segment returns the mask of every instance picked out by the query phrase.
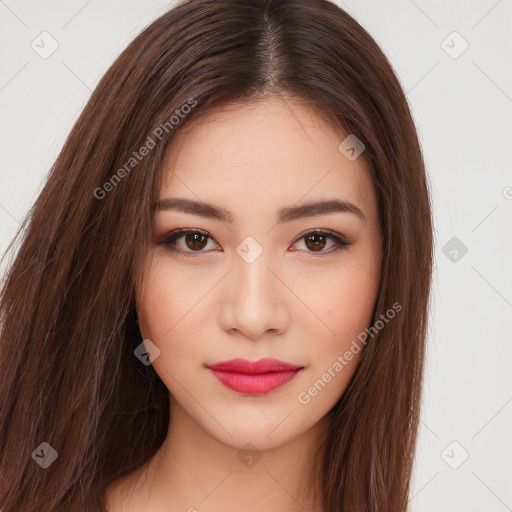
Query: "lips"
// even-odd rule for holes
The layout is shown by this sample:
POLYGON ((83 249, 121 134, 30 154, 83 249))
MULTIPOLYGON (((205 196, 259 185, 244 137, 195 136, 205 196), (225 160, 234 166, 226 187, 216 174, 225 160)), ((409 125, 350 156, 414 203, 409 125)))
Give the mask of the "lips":
POLYGON ((243 359, 234 359, 213 364, 207 367, 211 369, 225 372, 242 373, 251 375, 275 372, 285 372, 294 371, 301 368, 301 366, 288 363, 275 359, 265 358, 254 362, 243 359))
POLYGON ((206 366, 212 373, 222 384, 231 389, 240 393, 249 394, 265 394, 285 384, 294 378, 303 368, 299 365, 288 363, 274 359, 265 358, 257 361, 249 361, 245 359, 234 359, 209 365, 206 366))

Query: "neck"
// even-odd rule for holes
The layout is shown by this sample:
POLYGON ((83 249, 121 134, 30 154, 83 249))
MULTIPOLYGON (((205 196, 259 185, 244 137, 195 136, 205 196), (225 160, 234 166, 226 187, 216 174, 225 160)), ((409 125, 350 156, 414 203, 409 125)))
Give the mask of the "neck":
POLYGON ((233 442, 233 447, 221 442, 195 422, 171 396, 170 401, 171 413, 167 437, 159 450, 150 461, 140 500, 148 510, 166 510, 222 512, 241 507, 248 512, 258 512, 262 510, 289 512, 320 509, 319 494, 318 465, 322 460, 324 440, 330 418, 327 414, 323 419, 301 435, 275 447, 261 450, 251 444, 233 442), (310 481, 310 477, 315 468, 317 477, 310 481))

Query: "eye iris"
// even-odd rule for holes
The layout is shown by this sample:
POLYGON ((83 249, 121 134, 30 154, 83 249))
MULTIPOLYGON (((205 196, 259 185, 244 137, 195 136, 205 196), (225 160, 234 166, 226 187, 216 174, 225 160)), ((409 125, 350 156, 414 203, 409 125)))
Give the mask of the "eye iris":
POLYGON ((306 237, 306 245, 311 249, 317 249, 322 250, 325 246, 325 239, 326 239, 325 235, 317 234, 313 234, 306 237), (323 243, 320 243, 320 245, 318 245, 318 238, 323 239, 323 243), (312 245, 311 247, 309 242, 313 239, 314 239, 313 246, 312 245))
POLYGON ((200 250, 206 246, 206 242, 207 236, 197 233, 188 233, 185 237, 186 244, 189 249, 196 250, 200 250))

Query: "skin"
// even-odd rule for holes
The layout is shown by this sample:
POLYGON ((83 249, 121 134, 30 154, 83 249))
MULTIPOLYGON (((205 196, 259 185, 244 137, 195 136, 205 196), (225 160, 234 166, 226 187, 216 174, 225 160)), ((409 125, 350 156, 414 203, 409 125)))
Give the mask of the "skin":
POLYGON ((159 199, 177 197, 206 202, 231 211, 233 223, 176 211, 163 211, 156 213, 154 238, 159 239, 177 228, 199 229, 209 234, 203 243, 195 245, 182 236, 176 244, 193 257, 175 253, 164 245, 155 242, 138 303, 140 328, 144 339, 150 339, 161 351, 152 365, 170 392, 171 419, 165 442, 146 467, 130 475, 109 491, 109 511, 127 510, 223 512, 242 508, 248 512, 320 510, 303 491, 328 427, 330 412, 348 385, 363 351, 356 354, 306 405, 297 400, 338 360, 370 323, 379 285, 382 237, 374 187, 363 157, 350 162, 337 147, 346 135, 334 130, 314 110, 288 97, 270 98, 257 103, 226 106, 191 124, 173 140, 159 199), (265 395, 249 396, 225 388, 204 365, 239 357, 255 361, 268 356, 305 367, 287 384, 265 395), (276 224, 278 209, 326 199, 349 200, 363 212, 365 220, 350 212, 328 213, 276 224), (308 245, 306 235, 315 228, 336 231, 352 244, 334 253, 335 242, 329 237, 308 245), (250 264, 235 251, 247 236, 254 237, 263 252, 250 264), (260 459, 249 468, 237 455, 249 441, 260 459))

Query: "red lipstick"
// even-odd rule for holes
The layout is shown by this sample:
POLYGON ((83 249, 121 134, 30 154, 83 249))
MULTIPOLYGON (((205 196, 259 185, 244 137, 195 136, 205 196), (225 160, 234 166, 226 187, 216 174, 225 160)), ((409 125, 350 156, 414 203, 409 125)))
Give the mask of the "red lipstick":
POLYGON ((254 395, 267 393, 283 385, 293 379, 303 367, 285 362, 275 359, 264 358, 257 361, 250 361, 239 358, 208 365, 206 366, 218 380, 227 387, 237 392, 254 395))

